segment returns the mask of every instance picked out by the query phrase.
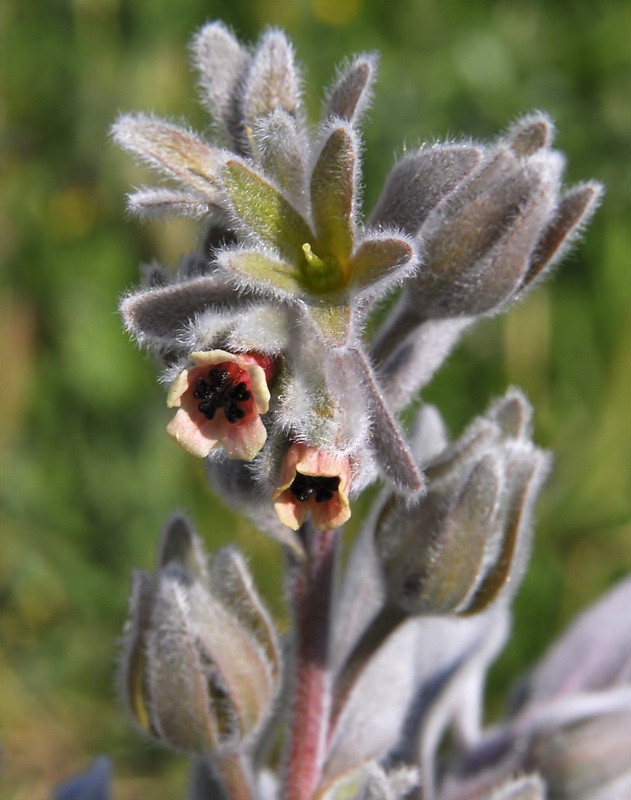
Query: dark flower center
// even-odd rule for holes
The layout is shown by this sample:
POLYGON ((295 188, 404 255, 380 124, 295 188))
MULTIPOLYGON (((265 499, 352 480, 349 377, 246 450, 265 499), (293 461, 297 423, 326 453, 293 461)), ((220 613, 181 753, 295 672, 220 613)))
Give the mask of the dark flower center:
POLYGON ((325 502, 333 498, 334 493, 338 491, 340 480, 340 476, 307 476, 297 472, 294 480, 289 488, 292 493, 299 502, 306 502, 313 494, 317 503, 325 502))
MULTIPOLYGON (((201 401, 198 405, 199 410, 208 420, 213 420, 218 409, 222 408, 228 423, 235 423, 244 418, 247 412, 239 405, 253 398, 245 381, 236 381, 234 375, 222 364, 209 369, 207 378, 198 378, 195 383, 194 398, 201 401)), ((240 369, 237 378, 243 373, 240 369)))

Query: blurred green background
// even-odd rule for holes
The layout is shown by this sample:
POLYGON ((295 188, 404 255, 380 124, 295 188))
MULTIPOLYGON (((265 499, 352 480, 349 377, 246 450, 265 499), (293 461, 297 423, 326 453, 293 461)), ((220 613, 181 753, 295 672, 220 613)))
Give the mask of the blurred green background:
POLYGON ((137 264, 153 259, 172 264, 195 243, 196 225, 182 222, 147 224, 125 218, 124 195, 129 186, 152 179, 110 144, 107 130, 119 111, 144 110, 187 120, 201 131, 209 124, 198 104, 186 47, 193 32, 208 20, 221 18, 251 42, 265 25, 282 26, 294 40, 304 66, 311 113, 316 114, 336 64, 351 52, 378 48, 383 56, 374 105, 366 124, 366 202, 369 207, 400 148, 452 136, 490 137, 525 110, 545 108, 558 123, 557 145, 568 155, 567 182, 596 177, 607 184, 607 196, 584 242, 570 255, 556 277, 505 318, 488 321, 467 338, 426 395, 441 406, 454 434, 508 384, 522 385, 537 407, 536 441, 556 452, 556 467, 540 505, 533 565, 516 604, 515 638, 493 674, 494 696, 538 655, 574 612, 631 569, 631 271, 630 267, 631 7, 627 0, 540 0, 390 0, 3 0, 0 11, 2 65, 0 247, 0 736, 3 750, 0 796, 17 800, 44 800, 55 783, 86 764, 95 753, 110 752, 117 764, 117 800, 174 798, 184 785, 183 762, 138 739, 114 700, 116 643, 124 622, 131 567, 151 567, 157 532, 173 507, 190 510, 211 548, 235 539, 251 554, 270 604, 282 615, 278 549, 207 493, 200 463, 180 451, 162 432, 169 416, 151 363, 132 346, 117 320, 117 298, 137 280, 137 264))

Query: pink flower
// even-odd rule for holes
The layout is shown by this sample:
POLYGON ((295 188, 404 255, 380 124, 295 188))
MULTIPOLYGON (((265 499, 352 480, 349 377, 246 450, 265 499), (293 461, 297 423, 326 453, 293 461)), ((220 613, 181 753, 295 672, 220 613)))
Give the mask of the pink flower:
POLYGON ((316 528, 320 530, 328 530, 337 528, 344 524, 351 516, 347 493, 350 482, 350 463, 348 457, 341 458, 321 451, 313 447, 302 444, 294 443, 289 448, 284 457, 279 487, 273 494, 275 511, 280 521, 289 528, 296 530, 302 525, 309 513, 316 528))
POLYGON ((272 359, 258 354, 234 354, 219 350, 203 352, 194 352, 188 357, 195 364, 181 372, 172 385, 167 398, 167 406, 179 409, 167 427, 167 432, 186 450, 196 456, 205 457, 219 444, 230 459, 252 460, 262 448, 267 438, 266 429, 260 416, 268 411, 270 396, 267 382, 272 372, 272 359))

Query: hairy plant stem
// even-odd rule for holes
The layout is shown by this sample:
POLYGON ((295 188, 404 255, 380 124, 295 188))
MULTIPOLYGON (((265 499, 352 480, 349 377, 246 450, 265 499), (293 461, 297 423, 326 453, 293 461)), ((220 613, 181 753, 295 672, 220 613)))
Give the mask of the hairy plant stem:
POLYGON ((386 606, 379 611, 365 629, 340 671, 334 685, 328 734, 329 741, 334 733, 336 725, 354 686, 372 657, 391 634, 408 618, 405 613, 393 607, 386 606))
POLYGON ((388 316, 377 333, 371 347, 371 358, 377 367, 381 368, 392 355, 394 351, 423 321, 415 310, 409 306, 406 297, 401 297, 388 316))
POLYGON ((232 800, 253 800, 254 795, 251 778, 248 767, 245 761, 243 754, 239 752, 228 753, 217 758, 216 767, 227 792, 227 796, 232 800))
POLYGON ((338 531, 317 531, 309 521, 299 529, 307 557, 304 561, 296 565, 292 593, 295 621, 296 650, 295 655, 292 716, 286 758, 286 770, 283 796, 285 800, 309 800, 314 796, 320 777, 324 758, 330 703, 331 678, 329 661, 330 617, 336 549, 338 531))

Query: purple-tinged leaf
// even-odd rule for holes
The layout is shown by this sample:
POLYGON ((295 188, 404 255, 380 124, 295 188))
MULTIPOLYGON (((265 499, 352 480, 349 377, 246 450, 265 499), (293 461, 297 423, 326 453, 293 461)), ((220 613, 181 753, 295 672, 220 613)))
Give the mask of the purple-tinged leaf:
POLYGON ((366 54, 358 57, 345 69, 341 72, 331 90, 325 107, 324 120, 342 119, 351 122, 356 121, 361 115, 370 101, 371 89, 375 76, 378 57, 374 54, 366 54))
POLYGON ((631 616, 628 612, 631 607, 631 579, 625 579, 601 599, 578 616, 562 636, 553 645, 530 676, 527 687, 528 701, 547 703, 552 699, 581 692, 596 692, 621 684, 631 684, 631 616))
POLYGON ((536 111, 519 119, 509 127, 502 139, 513 151, 517 156, 526 157, 549 146, 554 136, 554 125, 549 116, 542 112, 536 111))
POLYGON ((228 284, 222 276, 216 274, 156 288, 137 291, 124 298, 120 307, 120 312, 127 329, 142 344, 171 345, 184 331, 189 323, 199 314, 211 308, 220 313, 222 310, 243 308, 247 301, 235 291, 234 286, 228 284))
POLYGON ((164 188, 145 188, 129 194, 127 198, 127 207, 130 212, 143 218, 155 218, 174 214, 199 219, 215 212, 224 213, 220 207, 209 203, 195 194, 164 188))
POLYGON ((176 512, 166 521, 158 550, 157 565, 159 570, 171 563, 176 563, 187 573, 205 583, 208 579, 208 568, 207 557, 201 539, 197 536, 191 523, 182 513, 176 512))
POLYGON ((384 235, 383 237, 366 239, 356 248, 348 264, 349 281, 352 286, 359 287, 369 287, 376 283, 383 281, 390 283, 401 279, 407 275, 416 263, 416 251, 413 243, 400 237, 391 237, 384 235))
POLYGON ((298 209, 304 209, 307 203, 306 188, 306 173, 305 158, 308 151, 308 143, 298 130, 295 119, 287 112, 282 109, 277 109, 258 121, 253 131, 253 136, 257 146, 256 156, 264 173, 272 178, 298 209))

